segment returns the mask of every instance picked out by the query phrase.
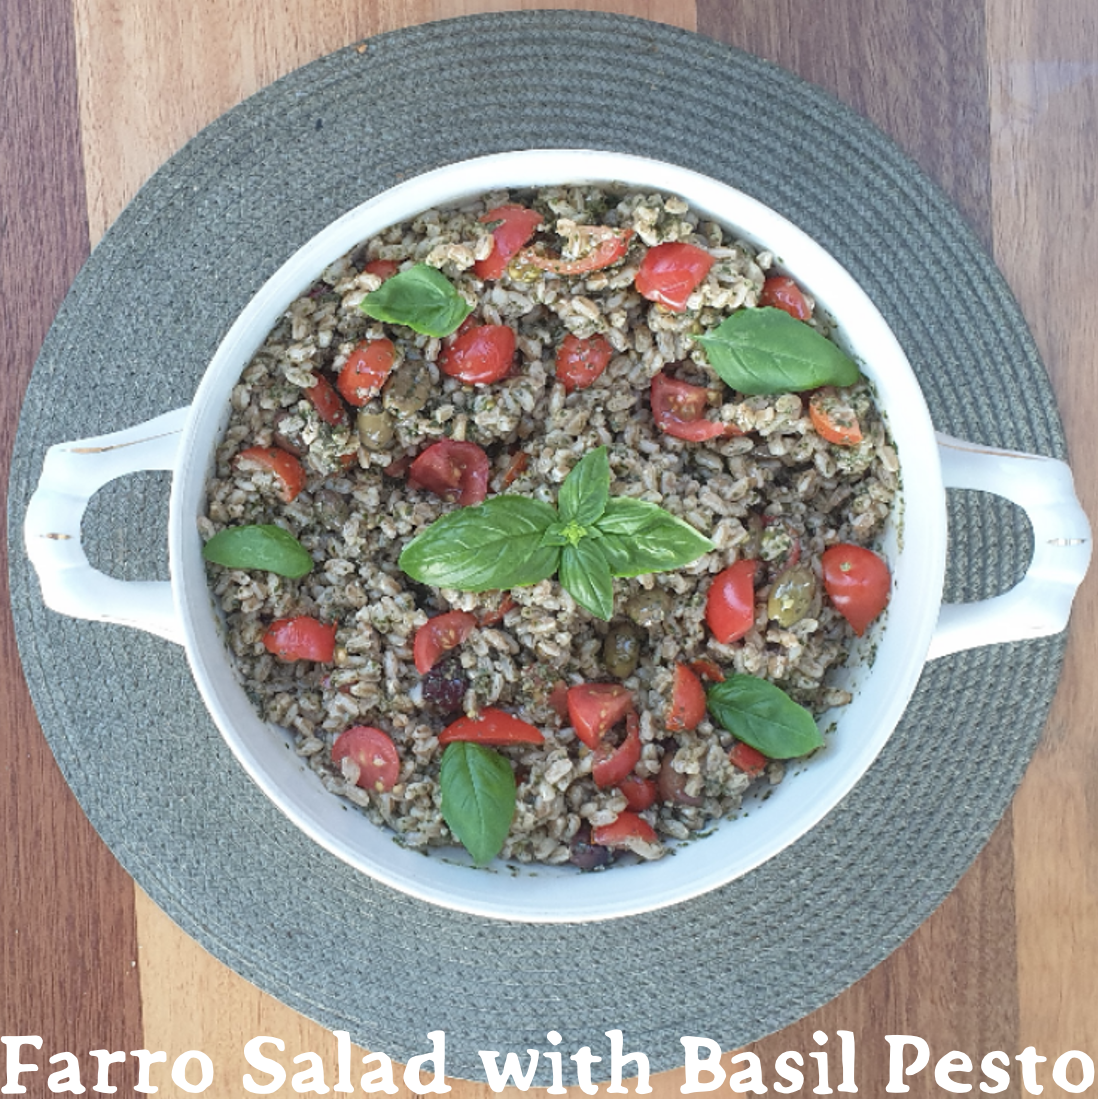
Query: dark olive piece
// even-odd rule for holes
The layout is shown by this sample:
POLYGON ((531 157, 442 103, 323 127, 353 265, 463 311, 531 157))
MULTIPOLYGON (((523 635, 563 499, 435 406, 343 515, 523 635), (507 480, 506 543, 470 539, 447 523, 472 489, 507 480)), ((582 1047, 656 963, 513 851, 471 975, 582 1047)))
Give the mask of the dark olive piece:
POLYGON ((798 622, 808 614, 816 594, 817 586, 816 577, 810 568, 802 563, 787 568, 779 575, 772 586, 767 609, 769 618, 778 622, 780 627, 789 627, 798 622))
POLYGON ((602 652, 603 665, 609 674, 619 679, 625 679, 633 674, 639 661, 641 644, 640 634, 632 623, 621 622, 611 625, 604 640, 602 652))

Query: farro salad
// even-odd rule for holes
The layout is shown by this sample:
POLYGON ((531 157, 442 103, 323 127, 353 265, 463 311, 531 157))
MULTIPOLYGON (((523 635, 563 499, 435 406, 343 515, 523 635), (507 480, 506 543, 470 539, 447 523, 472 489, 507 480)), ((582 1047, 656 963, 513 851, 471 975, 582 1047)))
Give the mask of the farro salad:
POLYGON ((751 786, 779 783, 786 765, 824 745, 816 718, 851 699, 830 677, 889 601, 890 570, 874 549, 899 484, 898 462, 868 381, 835 342, 813 300, 767 253, 696 215, 675 197, 588 185, 486 195, 450 210, 429 210, 368 240, 333 264, 289 308, 239 378, 200 524, 210 583, 240 678, 262 718, 293 731, 298 751, 326 784, 413 849, 462 843, 478 865, 497 857, 601 869, 626 852, 650 860, 739 808, 751 786))

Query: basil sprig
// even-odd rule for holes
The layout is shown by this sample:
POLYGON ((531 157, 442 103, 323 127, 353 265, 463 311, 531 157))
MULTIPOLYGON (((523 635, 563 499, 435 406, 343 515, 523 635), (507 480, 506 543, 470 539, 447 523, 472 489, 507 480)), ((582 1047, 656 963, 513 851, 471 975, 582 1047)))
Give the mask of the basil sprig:
POLYGON ((313 568, 313 558, 295 537, 277 525, 250 525, 224 529, 216 534, 204 545, 202 553, 205 560, 234 569, 262 570, 297 580, 313 568))
POLYGON ((771 682, 744 674, 736 674, 710 687, 707 693, 707 703, 710 713, 718 724, 767 757, 773 759, 788 759, 802 756, 825 744, 810 712, 795 702, 781 689, 771 682))
POLYGON ((710 364, 731 388, 747 395, 799 392, 825 385, 848 386, 858 381, 860 373, 856 363, 836 345, 807 324, 775 307, 736 310, 710 333, 694 337, 704 350, 710 364))
POLYGON ((516 806, 516 786, 512 766, 503 755, 488 747, 465 741, 456 741, 446 746, 440 766, 441 814, 451 831, 468 851, 477 865, 487 864, 498 854, 508 834, 516 806))
POLYGON ((398 560, 401 569, 416 580, 439 587, 475 592, 532 585, 559 572, 560 582, 578 604, 600 619, 609 620, 613 613, 613 579, 683 567, 714 548, 710 540, 683 521, 650 502, 609 497, 611 475, 606 447, 600 447, 586 455, 569 473, 558 495, 557 508, 530 498, 513 495, 494 496, 478 505, 459 509, 440 518, 407 545, 398 560))
POLYGON ((427 264, 419 263, 386 279, 378 289, 367 294, 360 303, 360 308, 366 315, 383 322, 407 326, 416 332, 433 337, 444 337, 454 332, 471 312, 472 307, 441 272, 427 264))

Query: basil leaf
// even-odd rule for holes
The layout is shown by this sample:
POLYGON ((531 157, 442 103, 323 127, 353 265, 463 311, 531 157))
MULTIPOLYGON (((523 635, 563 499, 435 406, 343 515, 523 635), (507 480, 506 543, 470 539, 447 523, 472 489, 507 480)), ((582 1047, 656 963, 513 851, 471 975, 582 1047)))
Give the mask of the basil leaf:
POLYGON ((571 540, 564 533, 565 524, 559 522, 555 522, 547 528, 543 535, 539 545, 543 547, 562 547, 570 544, 571 540))
POLYGON ((714 548, 712 542, 687 523, 654 504, 628 498, 613 498, 608 503, 605 511, 595 525, 603 537, 598 541, 614 577, 630 577, 677 568, 690 563, 714 548))
POLYGON ((572 596, 578 604, 597 617, 607 621, 613 616, 613 582, 609 564, 601 549, 601 542, 584 539, 572 546, 567 546, 562 550, 559 571, 560 583, 572 596))
POLYGON ((498 854, 507 836, 514 815, 516 802, 516 785, 511 764, 504 756, 490 748, 470 742, 457 741, 447 745, 440 766, 441 813, 448 827, 468 851, 477 865, 487 864, 498 854))
POLYGON ((389 278, 376 290, 366 295, 359 307, 366 315, 386 323, 404 325, 419 333, 434 337, 442 337, 453 333, 473 309, 446 277, 434 267, 421 263, 397 273, 389 278))
POLYGON ((823 745, 824 741, 810 712, 795 702, 782 690, 768 681, 744 674, 736 674, 710 687, 707 693, 708 708, 715 721, 742 741, 771 759, 788 759, 802 756, 823 745))
POLYGON ((202 554, 205 560, 234 569, 261 570, 296 579, 306 575, 313 567, 313 558, 295 537, 277 525, 250 525, 224 529, 213 536, 203 547, 202 554))
POLYGON ((777 308, 762 307, 734 312, 709 334, 694 337, 704 350, 708 361, 729 386, 747 395, 799 392, 825 385, 849 386, 861 377, 856 363, 836 345, 811 327, 777 308))
POLYGON ((475 592, 534 584, 552 575, 558 567, 560 549, 541 545, 546 531, 557 519, 556 511, 546 503, 515 495, 501 495, 489 499, 478 505, 460 508, 438 519, 404 548, 398 566, 414 579, 426 584, 475 592))
POLYGON ((601 446, 583 457, 566 477, 559 492, 557 506, 563 521, 585 526, 592 524, 601 517, 609 501, 610 470, 606 446, 601 446))

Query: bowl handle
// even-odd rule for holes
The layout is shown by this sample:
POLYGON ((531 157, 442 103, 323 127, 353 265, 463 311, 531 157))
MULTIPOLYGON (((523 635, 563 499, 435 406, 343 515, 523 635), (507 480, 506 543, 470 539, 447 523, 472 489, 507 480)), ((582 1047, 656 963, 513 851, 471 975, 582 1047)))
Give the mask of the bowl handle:
POLYGON ((107 576, 90 565, 81 543, 81 522, 88 500, 105 484, 124 475, 145 470, 173 470, 181 434, 189 409, 181 408, 117 433, 55 445, 47 451, 39 483, 29 502, 24 523, 24 539, 27 553, 38 575, 44 601, 49 608, 72 617, 120 624, 141 629, 182 645, 183 629, 174 605, 170 581, 124 581, 107 576))
POLYGON ((1022 580, 1005 594, 969 604, 943 604, 928 655, 928 660, 987 644, 1024 640, 1058 633, 1066 628, 1073 597, 1086 572, 1092 549, 1090 524, 1077 498, 1070 469, 1065 463, 1046 457, 985 447, 937 433, 944 486, 978 490, 1002 496, 1023 508, 1032 523, 1034 542, 1033 558, 1022 580))

